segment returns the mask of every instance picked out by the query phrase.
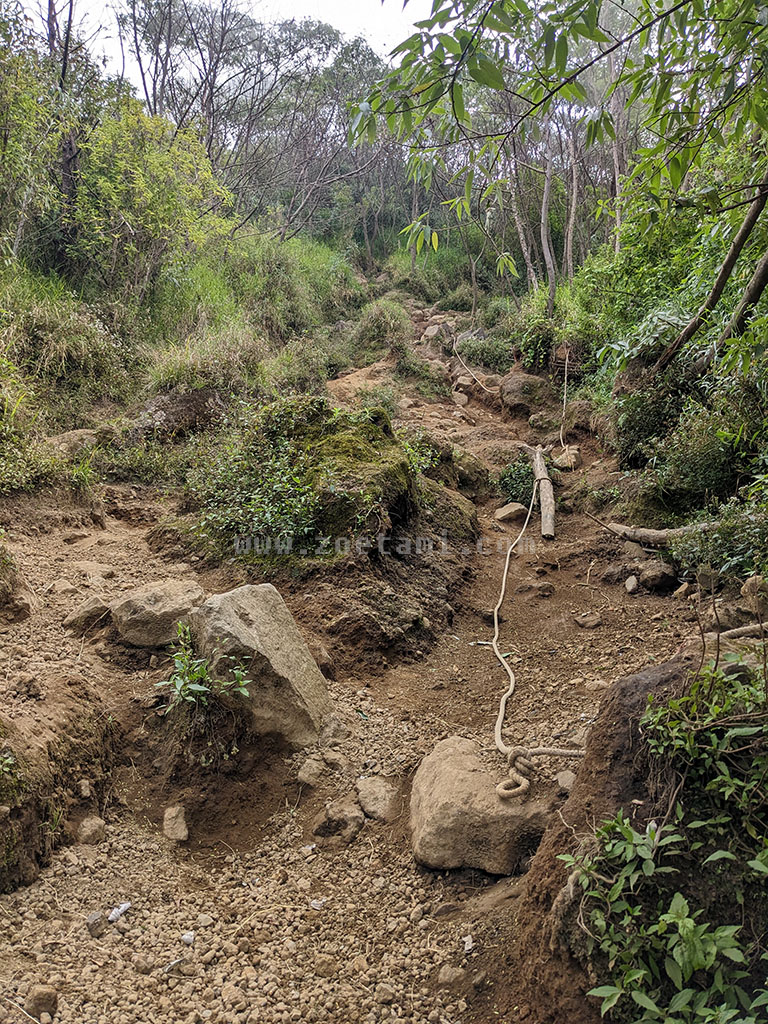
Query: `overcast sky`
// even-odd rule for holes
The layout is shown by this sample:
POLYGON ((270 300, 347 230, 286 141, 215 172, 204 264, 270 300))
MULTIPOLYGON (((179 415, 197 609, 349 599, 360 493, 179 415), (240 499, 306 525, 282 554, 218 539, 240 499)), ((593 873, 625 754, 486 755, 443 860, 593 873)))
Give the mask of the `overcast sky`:
MULTIPOLYGON (((402 0, 336 0, 242 0, 256 18, 268 22, 310 18, 331 24, 349 37, 363 36, 376 51, 385 56, 400 42, 413 32, 413 23, 426 17, 432 8, 431 0, 410 0, 404 8, 402 0)), ((76 0, 76 10, 83 23, 84 35, 91 37, 92 50, 105 53, 113 70, 118 70, 121 62, 115 27, 115 20, 110 0, 76 0)), ((30 7, 39 5, 39 0, 32 0, 30 7)), ((133 79, 130 66, 126 72, 133 79)))

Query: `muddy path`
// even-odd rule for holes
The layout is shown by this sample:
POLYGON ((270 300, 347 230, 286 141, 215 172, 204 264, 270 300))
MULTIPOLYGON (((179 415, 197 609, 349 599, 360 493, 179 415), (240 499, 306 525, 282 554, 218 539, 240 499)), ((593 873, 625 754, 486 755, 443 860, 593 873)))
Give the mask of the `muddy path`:
MULTIPOLYGON (((74 1024, 342 1022, 442 1022, 536 1021, 535 1007, 517 1010, 510 978, 510 911, 523 879, 497 879, 473 870, 438 874, 419 867, 412 858, 408 827, 409 785, 418 764, 438 740, 457 733, 481 742, 489 770, 504 778, 504 764, 493 748, 493 723, 507 678, 482 641, 490 640, 489 612, 498 597, 506 545, 519 528, 495 520, 496 500, 476 503, 483 543, 466 556, 472 569, 454 608, 453 620, 432 649, 372 667, 346 655, 328 686, 340 719, 309 784, 298 781, 308 755, 264 749, 245 751, 239 766, 226 766, 214 778, 170 776, 153 698, 168 665, 152 653, 127 649, 102 629, 77 635, 61 626, 63 618, 92 592, 111 599, 137 585, 171 577, 198 582, 210 594, 242 582, 236 565, 213 569, 196 559, 156 551, 152 530, 165 515, 178 511, 177 501, 140 488, 106 487, 98 514, 60 494, 21 499, 6 506, 7 540, 39 602, 31 619, 0 629, 0 691, 4 717, 31 752, 55 751, 85 726, 101 753, 70 766, 67 783, 56 791, 59 814, 46 813, 52 859, 29 884, 0 899, 0 1022, 23 1022, 33 986, 49 984, 59 997, 53 1020, 74 1024), (369 820, 351 845, 319 849, 311 825, 328 801, 352 789, 359 777, 374 774, 395 778, 401 786, 400 814, 389 824, 369 820), (179 846, 162 835, 163 808, 176 802, 187 806, 191 840, 179 846), (78 825, 96 813, 106 820, 106 836, 94 846, 77 841, 78 825), (95 936, 85 919, 129 901, 130 910, 95 936)), ((691 631, 690 612, 672 597, 629 592, 605 570, 625 557, 620 543, 579 512, 560 510, 555 541, 541 541, 537 520, 513 561, 500 636, 519 677, 507 721, 506 740, 524 745, 582 743, 611 680, 671 655, 691 631)), ((523 441, 541 440, 525 419, 503 419, 500 410, 473 398, 459 407, 451 397, 425 398, 414 384, 396 379, 387 360, 329 382, 332 400, 352 407, 370 387, 394 385, 398 396, 398 426, 420 427, 476 456, 495 472, 523 441)), ((580 439, 584 466, 557 491, 606 486, 617 469, 592 436, 580 439)), ((318 644, 312 590, 290 585, 284 595, 308 642, 318 644)), ((562 763, 543 763, 540 783, 550 786, 562 763)))

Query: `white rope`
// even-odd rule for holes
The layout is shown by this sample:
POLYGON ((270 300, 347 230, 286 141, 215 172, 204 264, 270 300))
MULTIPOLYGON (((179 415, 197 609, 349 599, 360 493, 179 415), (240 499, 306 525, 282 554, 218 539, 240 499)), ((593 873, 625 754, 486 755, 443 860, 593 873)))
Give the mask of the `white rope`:
POLYGON ((488 393, 493 394, 500 390, 498 387, 495 389, 488 388, 474 373, 467 365, 462 358, 457 349, 457 339, 454 337, 453 344, 453 352, 456 357, 464 369, 472 376, 476 383, 488 393))
MULTIPOLYGON (((516 678, 514 671, 498 647, 500 630, 499 613, 505 599, 511 555, 521 540, 528 526, 532 514, 541 477, 534 479, 533 491, 525 520, 519 533, 507 551, 499 597, 493 611, 494 633, 491 645, 495 656, 506 672, 509 680, 508 688, 501 698, 494 730, 495 745, 501 754, 506 757, 509 768, 509 778, 496 785, 496 793, 500 798, 507 799, 523 795, 530 787, 529 776, 534 769, 533 758, 539 756, 579 758, 584 756, 584 750, 548 747, 525 748, 520 746, 510 747, 504 743, 503 730, 508 702, 515 692, 516 678)), ((564 400, 560 431, 561 446, 563 442, 563 431, 566 397, 564 400)), ((566 393, 567 397, 567 357, 566 353, 566 393)))

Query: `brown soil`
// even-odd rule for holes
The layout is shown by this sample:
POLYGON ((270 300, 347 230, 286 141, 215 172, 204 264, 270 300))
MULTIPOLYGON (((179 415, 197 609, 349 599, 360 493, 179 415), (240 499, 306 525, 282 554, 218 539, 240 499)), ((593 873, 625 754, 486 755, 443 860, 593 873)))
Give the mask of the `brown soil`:
MULTIPOLYGON (((510 962, 521 880, 495 880, 470 871, 443 875, 422 870, 411 860, 406 805, 412 773, 436 741, 456 732, 480 740, 488 752, 488 766, 502 778, 505 766, 493 749, 493 724, 506 677, 483 642, 490 638, 488 615, 498 596, 505 548, 519 528, 496 523, 494 500, 477 505, 483 547, 454 552, 447 594, 454 618, 403 647, 376 650, 354 633, 329 632, 327 610, 338 580, 315 575, 274 578, 310 644, 324 645, 338 677, 328 684, 340 718, 327 771, 317 789, 302 788, 295 777, 306 756, 248 744, 217 772, 204 772, 189 755, 185 740, 157 713, 154 684, 167 674, 168 660, 120 645, 114 632, 100 623, 82 637, 63 630, 61 619, 93 591, 109 599, 136 585, 169 577, 198 580, 209 593, 259 578, 257 569, 212 565, 157 543, 156 524, 181 510, 176 497, 161 498, 149 489, 111 486, 95 508, 58 493, 6 501, 0 515, 8 544, 39 603, 30 619, 0 627, 0 735, 13 745, 34 783, 19 815, 25 820, 10 881, 32 883, 0 899, 0 914, 9 926, 0 933, 0 1021, 17 1022, 29 985, 48 981, 60 991, 58 1021, 82 1024, 204 1021, 270 1024, 279 1021, 543 1022, 557 1019, 529 996, 541 962, 533 946, 522 946, 527 963, 510 962), (350 790, 359 776, 375 772, 403 780, 403 814, 391 826, 370 822, 350 848, 315 850, 309 824, 327 800, 350 790), (83 925, 88 914, 126 900, 134 907, 104 939, 91 938, 83 925), (163 807, 184 803, 192 839, 179 848, 161 835, 163 807), (107 820, 107 841, 99 846, 72 845, 78 821, 98 811, 107 820), (467 969, 460 991, 437 987, 437 972, 445 964, 467 969), (197 930, 193 947, 181 944, 181 932, 197 930), (82 796, 80 779, 89 780, 92 796, 82 796), (213 923, 195 925, 200 913, 213 923)), ((579 512, 559 512, 555 541, 541 541, 535 516, 520 555, 513 557, 501 639, 519 676, 507 721, 507 741, 526 745, 584 743, 609 683, 671 656, 691 632, 690 613, 682 603, 601 580, 605 566, 623 559, 621 543, 579 512), (598 626, 583 630, 576 618, 598 611, 598 626)), ((398 381, 386 360, 329 383, 332 399, 353 406, 358 392, 385 382, 411 401, 396 425, 423 428, 449 445, 460 445, 496 472, 523 441, 545 440, 524 421, 503 420, 499 410, 475 400, 459 409, 450 398, 424 399, 414 384, 398 381)), ((594 437, 580 438, 585 467, 557 488, 559 497, 613 485, 617 468, 594 437)), ((595 1013, 559 966, 550 979, 565 1021, 593 1021, 595 1013)), ((415 555, 408 573, 434 587, 435 553, 420 566, 415 555)), ((563 763, 546 763, 532 789, 550 786, 563 763)), ((404 576, 402 565, 390 575, 395 594, 404 576)), ((549 911, 543 906, 524 903, 526 915, 549 911)))

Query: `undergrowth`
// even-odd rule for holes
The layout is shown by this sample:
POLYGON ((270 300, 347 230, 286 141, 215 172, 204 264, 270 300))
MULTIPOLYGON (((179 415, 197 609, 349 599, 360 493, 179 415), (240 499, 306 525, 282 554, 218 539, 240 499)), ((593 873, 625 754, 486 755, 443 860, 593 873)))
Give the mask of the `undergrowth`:
POLYGON ((604 981, 589 992, 601 1000, 601 1012, 613 1021, 644 1024, 765 1024, 768 1001, 768 887, 768 807, 764 785, 768 770, 768 680, 763 673, 735 664, 727 673, 710 664, 699 673, 686 694, 661 702, 651 697, 640 725, 649 753, 657 810, 655 818, 639 825, 623 811, 597 829, 592 849, 560 857, 575 873, 582 893, 578 907, 578 924, 586 937, 587 956, 592 969, 604 981))

